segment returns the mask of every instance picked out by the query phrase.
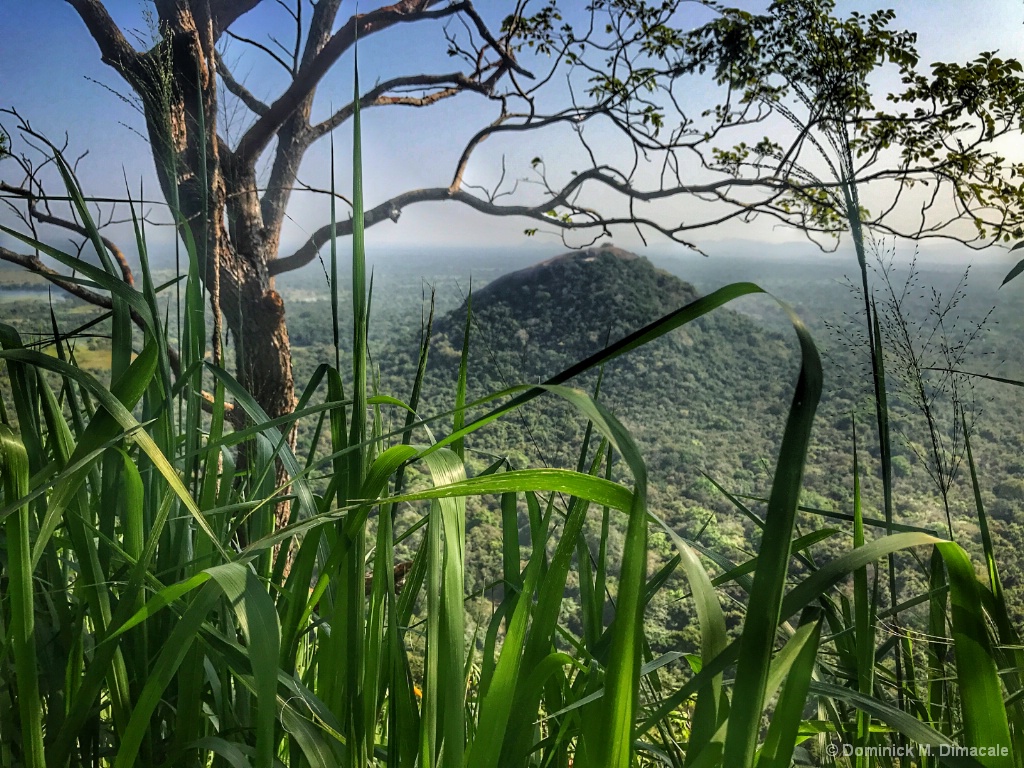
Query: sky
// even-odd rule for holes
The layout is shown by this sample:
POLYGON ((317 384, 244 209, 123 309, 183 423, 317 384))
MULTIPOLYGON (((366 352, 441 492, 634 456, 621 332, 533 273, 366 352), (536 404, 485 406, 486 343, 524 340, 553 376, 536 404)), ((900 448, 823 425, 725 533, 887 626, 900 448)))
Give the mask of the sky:
MULTIPOLYGON (((157 190, 149 147, 140 136, 142 117, 121 97, 128 89, 112 70, 101 63, 97 49, 74 10, 61 0, 3 0, 0 30, 0 107, 14 108, 37 129, 59 143, 67 132, 70 157, 89 150, 77 168, 87 194, 121 196, 126 175, 135 190, 141 182, 154 196, 157 190)), ((427 109, 381 108, 367 111, 364 118, 364 171, 368 207, 408 188, 448 185, 464 142, 497 114, 495 105, 471 93, 427 109)), ((922 62, 970 60, 980 52, 998 50, 1002 56, 1024 58, 1024 2, 1020 0, 852 0, 837 3, 838 15, 892 6, 898 14, 894 27, 917 31, 922 62)), ((368 231, 368 249, 431 247, 530 249, 549 254, 562 249, 559 238, 543 234, 527 239, 523 230, 537 225, 525 219, 494 219, 453 203, 415 205, 405 210, 398 224, 386 222, 368 231)), ((440 25, 421 24, 387 31, 366 39, 360 47, 360 70, 364 86, 404 72, 453 71, 440 25)), ((466 176, 469 183, 492 186, 506 167, 506 183, 530 177, 530 159, 540 155, 554 172, 566 172, 577 162, 567 129, 558 129, 515 141, 490 140, 475 157, 466 176)), ((692 233, 690 240, 709 253, 757 250, 760 243, 789 243, 806 250, 800 233, 764 222, 747 225, 735 223, 692 233)), ((231 41, 225 52, 237 75, 258 96, 271 101, 285 85, 282 70, 264 55, 231 41)), ((301 243, 309 232, 327 220, 328 202, 322 195, 296 195, 284 234, 282 254, 301 243)), ((269 33, 288 39, 287 16, 268 0, 238 23, 238 33, 265 42, 269 33)), ((319 88, 314 118, 349 100, 352 86, 352 58, 345 57, 319 88)), ((144 0, 106 0, 109 11, 126 32, 147 35, 144 0)), ((299 178, 321 188, 329 184, 328 144, 325 140, 306 156, 299 178)), ((338 156, 334 175, 340 191, 348 189, 351 133, 347 125, 335 133, 338 156)), ((607 128, 587 128, 589 138, 606 156, 630 162, 607 128)), ((510 3, 486 0, 477 4, 488 20, 497 23, 510 3)), ((635 232, 624 229, 612 233, 616 244, 639 249, 643 244, 635 232)), ((711 86, 698 84, 688 96, 696 106, 715 97, 711 86)), ((647 241, 659 254, 683 251, 655 233, 647 241)), ((529 184, 521 184, 508 203, 529 200, 535 193, 529 184)), ((0 180, 20 182, 10 160, 0 164, 0 180)), ((582 0, 562 2, 570 18, 583 6, 582 0)), ((542 69, 543 61, 523 59, 527 68, 542 69)), ((678 214, 664 205, 655 212, 670 218, 678 214)), ((706 19, 696 10, 681 25, 706 19)), ((0 115, 0 124, 12 129, 10 116, 0 115)), ((555 96, 565 95, 564 85, 552 85, 555 96)), ((113 234, 128 239, 128 233, 114 226, 113 234)), ((341 17, 346 19, 351 6, 343 2, 341 17)), ((673 206, 693 206, 692 201, 674 201, 673 206)), ((157 241, 171 233, 150 232, 157 241)), ((941 256, 957 249, 932 249, 941 256)), ((753 8, 759 3, 743 0, 740 4, 753 8)), ((15 135, 15 149, 25 149, 15 135)))

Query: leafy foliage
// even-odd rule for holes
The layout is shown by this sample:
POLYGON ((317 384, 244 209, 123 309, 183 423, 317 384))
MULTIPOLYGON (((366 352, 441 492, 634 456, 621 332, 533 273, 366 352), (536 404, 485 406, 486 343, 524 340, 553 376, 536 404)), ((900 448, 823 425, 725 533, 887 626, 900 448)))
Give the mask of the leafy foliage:
MULTIPOLYGON (((705 296, 613 248, 575 255, 496 281, 438 327, 458 361, 455 386, 423 402, 431 322, 425 322, 408 403, 377 388, 369 357, 370 294, 363 240, 359 103, 355 102, 351 366, 339 365, 337 253, 331 253, 332 364, 318 363, 293 412, 273 419, 206 348, 204 256, 189 235, 179 376, 173 377, 159 294, 150 273, 143 225, 133 215, 143 276, 141 291, 125 282, 111 259, 67 164, 58 165, 100 263, 98 268, 13 230, 4 230, 84 275, 90 287, 110 293, 111 353, 104 383, 74 362, 75 332, 64 334, 52 315, 53 357, 28 347, 14 327, 0 324, 0 353, 10 390, 0 404, 1 518, 4 522, 0 723, 4 764, 54 765, 457 766, 788 765, 801 748, 835 759, 826 739, 886 751, 911 738, 953 765, 1019 766, 1024 729, 1021 646, 1003 590, 966 425, 962 426, 986 568, 981 579, 960 544, 893 521, 888 497, 885 522, 864 516, 858 441, 854 431, 852 511, 852 547, 818 548, 840 529, 800 532, 801 512, 824 518, 831 513, 800 504, 824 378, 813 335, 791 308, 780 303, 797 344, 789 373, 794 375, 763 507, 708 480, 755 531, 757 550, 742 559, 664 522, 643 451, 627 426, 602 402, 605 380, 661 342, 679 351, 728 303, 765 292, 754 283, 731 283, 705 296), (483 465, 468 458, 472 438, 521 414, 527 405, 558 398, 585 424, 573 468, 518 466, 501 453, 483 465), (469 400, 473 311, 520 343, 520 374, 543 370, 558 359, 528 348, 533 331, 550 347, 563 333, 573 364, 549 372, 540 385, 520 382, 469 400), (469 500, 500 519, 501 598, 479 623, 465 609, 469 500), (695 642, 656 654, 648 612, 677 569, 683 574, 695 642), (927 587, 879 599, 879 563, 886 560, 895 585, 895 553, 931 554, 904 567, 927 587), (876 630, 879 617, 906 616, 918 605, 927 609, 926 650, 910 624, 896 623, 887 641, 876 630), (664 534, 668 557, 652 569, 653 531, 664 534), (597 370, 593 397, 566 383, 597 370), (288 440, 292 426, 315 424, 308 443, 288 440), (646 318, 651 294, 665 305, 646 318), (590 279, 586 295, 564 289, 590 279), (565 619, 575 602, 580 626, 565 619)), ((772 37, 755 16, 731 16, 716 46, 729 54, 720 78, 757 88, 756 41, 772 37)), ((879 319, 869 305, 866 312, 884 480, 891 491, 879 319)), ((842 212, 863 250, 854 176, 841 172, 842 212)), ((622 0, 610 4, 651 33, 664 10, 622 0)), ((863 24, 885 36, 884 14, 827 29, 858 44, 863 24)), ((767 364, 779 351, 751 332, 748 365, 767 364)), ((560 18, 550 5, 526 33, 541 42, 560 18)), ((640 81, 598 83, 611 98, 631 98, 640 81)), ((782 28, 805 3, 773 5, 782 28)), ((854 84, 838 96, 859 109, 863 96, 854 84)), ((705 369, 724 369, 712 343, 705 369)), ((751 327, 729 316, 730 332, 751 327)))

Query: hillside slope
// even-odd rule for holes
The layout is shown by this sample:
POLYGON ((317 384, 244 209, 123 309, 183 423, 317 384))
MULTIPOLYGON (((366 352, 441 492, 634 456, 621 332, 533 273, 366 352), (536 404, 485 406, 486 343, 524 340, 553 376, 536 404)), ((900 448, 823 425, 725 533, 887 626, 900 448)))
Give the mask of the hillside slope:
MULTIPOLYGON (((763 474, 765 462, 772 466, 795 371, 793 344, 783 336, 760 329, 749 317, 722 308, 606 366, 600 397, 633 432, 662 482, 693 490, 693 500, 705 501, 703 470, 734 488, 754 490, 755 476, 763 474)), ((473 293, 470 345, 470 399, 516 384, 539 382, 614 341, 699 297, 692 285, 652 265, 647 259, 614 247, 606 247, 567 253, 499 278, 473 293)), ((577 418, 571 430, 561 424, 564 409, 547 397, 523 426, 525 443, 536 448, 532 458, 574 465, 581 427, 577 418)), ((466 305, 435 322, 433 373, 449 382, 456 372, 462 343, 466 305)), ((591 373, 571 382, 592 393, 597 374, 591 373)))

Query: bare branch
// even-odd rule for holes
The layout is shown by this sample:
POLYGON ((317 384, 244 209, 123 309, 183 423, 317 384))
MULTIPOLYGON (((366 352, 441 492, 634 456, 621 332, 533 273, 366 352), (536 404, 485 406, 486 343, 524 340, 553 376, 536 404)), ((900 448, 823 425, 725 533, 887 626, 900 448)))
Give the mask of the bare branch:
POLYGON ((272 58, 277 63, 283 67, 288 73, 294 75, 295 73, 292 67, 281 58, 280 56, 267 46, 253 39, 239 35, 229 30, 225 30, 225 34, 232 39, 252 46, 263 52, 272 58))
MULTIPOLYGON (((77 283, 67 280, 64 275, 48 267, 36 256, 16 253, 0 245, 0 259, 19 266, 34 274, 41 276, 70 294, 101 309, 112 310, 113 304, 110 297, 90 290, 77 283)), ((167 344, 168 363, 176 379, 181 376, 180 353, 172 346, 167 344)), ((213 395, 204 391, 199 391, 204 410, 209 411, 214 401, 213 395)), ((131 317, 136 326, 145 331, 147 326, 143 318, 135 311, 131 309, 131 317)), ((225 411, 233 411, 234 407, 233 403, 224 403, 225 411)))
MULTIPOLYGON (((488 86, 459 72, 447 74, 426 74, 398 77, 380 83, 365 93, 360 99, 360 108, 387 105, 400 105, 420 107, 429 105, 467 90, 482 93, 488 93, 488 86), (442 86, 441 90, 436 91, 419 96, 386 96, 389 92, 399 88, 429 88, 442 86)), ((332 116, 312 127, 313 138, 319 138, 333 130, 350 118, 354 109, 354 103, 349 103, 335 112, 332 116)))
MULTIPOLYGON (((105 309, 112 309, 112 303, 109 297, 92 291, 74 282, 67 281, 62 274, 48 267, 36 256, 16 253, 0 245, 0 259, 22 267, 31 272, 44 277, 67 292, 89 303, 105 309)), ((141 317, 136 321, 141 323, 141 317)))
POLYGON ((491 49, 499 55, 506 67, 530 79, 535 79, 533 74, 518 64, 512 55, 507 44, 501 44, 495 39, 488 28, 471 3, 465 3, 464 12, 473 22, 482 38, 487 42, 491 49))
MULTIPOLYGON (((410 205, 423 202, 455 201, 492 216, 526 218, 536 220, 560 229, 575 230, 599 228, 603 231, 609 227, 621 224, 637 224, 659 232, 686 246, 696 249, 694 245, 678 238, 676 229, 668 228, 650 219, 612 218, 602 218, 593 213, 587 221, 568 221, 552 218, 547 213, 557 206, 564 203, 571 191, 563 191, 556 200, 550 200, 538 205, 497 205, 490 200, 477 197, 465 191, 439 187, 413 190, 398 195, 365 212, 364 219, 365 226, 369 227, 388 219, 397 221, 403 209, 410 205)), ((268 268, 271 275, 278 275, 304 266, 314 259, 320 247, 329 242, 333 225, 327 224, 316 230, 302 246, 291 255, 270 262, 268 268)), ((347 220, 334 223, 333 229, 338 237, 351 235, 352 222, 347 220)))
MULTIPOLYGON (((297 69, 304 69, 318 56, 330 39, 337 15, 341 4, 341 0, 319 0, 313 7, 313 11, 309 26, 306 42, 297 69)), ((301 12, 301 0, 299 0, 298 5, 301 12)))
POLYGON ((290 67, 290 69, 293 73, 297 71, 298 67, 298 57, 295 50, 290 50, 281 43, 276 37, 268 34, 268 39, 285 55, 292 57, 293 63, 290 67))
POLYGON ((141 55, 132 47, 111 17, 100 0, 66 0, 77 11, 100 49, 102 61, 116 70, 130 82, 139 69, 141 55))
POLYGON ((218 40, 223 33, 240 17, 257 6, 261 0, 210 0, 210 15, 213 21, 214 29, 214 40, 218 40))
MULTIPOLYGON (((59 227, 86 238, 90 237, 90 232, 77 222, 60 217, 39 209, 37 203, 39 197, 27 189, 10 185, 5 182, 0 181, 0 191, 15 195, 26 200, 31 217, 38 222, 59 227)), ((126 257, 123 251, 111 240, 105 236, 100 235, 101 241, 120 267, 124 281, 130 285, 134 285, 134 278, 126 257)))
POLYGON ((235 79, 224 61, 222 56, 218 53, 216 57, 217 70, 223 81, 227 90, 242 102, 249 109, 256 114, 262 116, 268 112, 270 107, 257 98, 241 83, 235 79))
POLYGON ((448 17, 465 10, 470 4, 467 0, 449 5, 437 11, 428 10, 443 0, 404 0, 367 13, 353 16, 334 34, 313 58, 305 62, 289 87, 283 93, 243 136, 235 153, 238 161, 244 164, 252 162, 264 149, 281 126, 291 117, 302 102, 307 98, 334 64, 353 44, 357 37, 363 38, 398 24, 448 17))

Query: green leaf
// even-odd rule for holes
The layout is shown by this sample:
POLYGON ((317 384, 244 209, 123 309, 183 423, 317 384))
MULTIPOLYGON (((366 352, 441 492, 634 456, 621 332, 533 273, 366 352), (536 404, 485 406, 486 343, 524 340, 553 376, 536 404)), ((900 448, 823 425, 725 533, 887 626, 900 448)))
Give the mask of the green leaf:
POLYGON ((138 753, 149 727, 151 717, 162 698, 164 692, 183 661, 207 615, 221 598, 221 589, 213 584, 206 584, 178 621, 167 638, 146 683, 138 697, 127 728, 121 739, 114 763, 114 768, 131 768, 137 764, 138 753))
MULTIPOLYGON (((1007 284, 1009 282, 1014 279, 1024 271, 1024 259, 1022 259, 1013 267, 1003 280, 1000 287, 1007 284)), ((1018 247, 1024 246, 1024 242, 1016 244, 1012 250, 1016 250, 1018 247)))
POLYGON ((926 744, 930 749, 931 755, 938 758, 942 764, 956 768, 981 768, 984 764, 973 758, 956 754, 953 748, 957 746, 952 740, 912 715, 887 704, 874 697, 864 695, 847 687, 816 681, 812 681, 809 687, 812 695, 828 697, 840 701, 846 702, 868 713, 877 720, 885 723, 919 747, 926 744))
POLYGON ((764 705, 768 670, 775 642, 775 635, 783 604, 783 594, 789 565, 791 545, 811 427, 822 389, 822 371, 819 356, 807 329, 790 309, 783 304, 797 333, 801 350, 801 368, 785 429, 771 492, 759 554, 742 634, 728 730, 725 744, 724 761, 726 765, 749 765, 753 763, 764 705))
POLYGON ((219 584, 233 610, 246 643, 256 685, 256 768, 274 768, 277 676, 277 666, 281 632, 277 613, 270 595, 251 568, 234 562, 207 569, 207 574, 219 584))
MULTIPOLYGON (((23 763, 30 768, 45 768, 43 740, 43 700, 40 695, 36 648, 33 568, 31 560, 29 536, 31 516, 27 503, 8 517, 5 523, 8 585, 10 606, 10 625, 8 630, 16 675, 15 697, 21 720, 21 746, 23 763)), ((0 472, 4 496, 8 501, 25 497, 29 483, 29 461, 24 444, 7 426, 0 424, 0 472)))
POLYGON ((794 642, 802 631, 809 629, 805 640, 799 647, 787 674, 786 681, 772 715, 758 763, 758 768, 790 768, 793 751, 797 741, 800 723, 806 706, 808 689, 816 666, 821 624, 817 617, 817 611, 812 611, 790 642, 794 642))
MULTIPOLYGON (((1011 743, 1006 711, 1002 703, 1002 689, 983 611, 982 590, 966 552, 955 543, 949 542, 936 545, 946 564, 950 586, 950 609, 954 651, 964 733, 964 746, 983 749, 1004 746, 1009 750, 1011 743)), ((990 768, 1009 768, 1015 763, 1011 754, 1000 757, 986 757, 981 761, 990 768)))
MULTIPOLYGON (((459 768, 463 765, 465 732, 464 713, 464 593, 465 501, 462 497, 436 499, 431 505, 425 544, 428 548, 427 563, 427 647, 424 676, 420 754, 421 765, 459 768), (443 749, 443 760, 437 757, 443 749)), ((457 484, 466 475, 462 461, 452 451, 440 451, 424 458, 434 482, 444 486, 457 484)))

